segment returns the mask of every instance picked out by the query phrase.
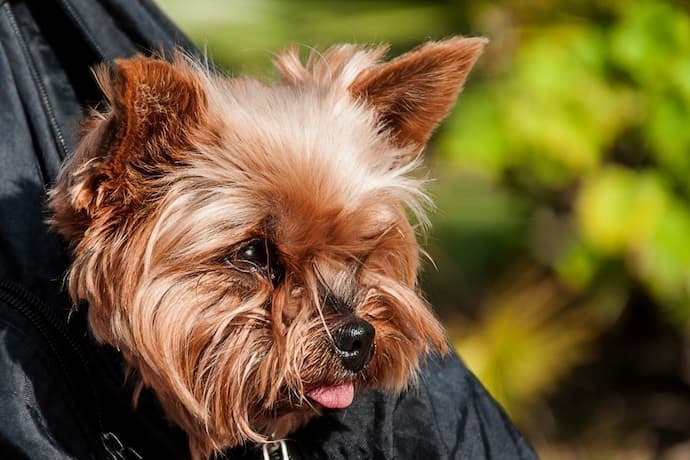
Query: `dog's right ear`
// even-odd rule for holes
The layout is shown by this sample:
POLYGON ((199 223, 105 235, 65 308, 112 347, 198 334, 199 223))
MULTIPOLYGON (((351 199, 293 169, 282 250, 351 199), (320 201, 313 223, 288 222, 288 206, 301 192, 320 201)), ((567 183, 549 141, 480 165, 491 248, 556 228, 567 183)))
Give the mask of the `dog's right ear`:
POLYGON ((54 213, 49 223, 71 241, 79 240, 94 218, 106 214, 111 218, 124 215, 146 199, 147 189, 155 187, 154 180, 162 175, 164 165, 179 162, 182 158, 177 158, 190 144, 189 136, 202 117, 206 106, 206 100, 202 84, 194 70, 178 55, 173 63, 158 59, 139 57, 115 61, 113 68, 103 65, 95 70, 96 77, 107 99, 108 109, 103 113, 95 113, 82 126, 82 138, 71 158, 67 161, 49 198, 49 206, 54 213))
POLYGON ((95 74, 107 99, 109 108, 105 113, 95 113, 82 127, 82 138, 74 154, 67 163, 51 195, 50 205, 55 213, 54 224, 69 207, 73 214, 70 218, 81 217, 80 221, 91 220, 103 207, 124 209, 145 199, 146 185, 159 175, 161 166, 180 159, 175 158, 189 143, 189 133, 202 117, 206 102, 202 84, 184 59, 178 56, 173 64, 163 60, 144 57, 136 57, 130 59, 116 60, 112 69, 106 66, 97 67, 95 74), (69 203, 58 203, 67 198, 69 203))

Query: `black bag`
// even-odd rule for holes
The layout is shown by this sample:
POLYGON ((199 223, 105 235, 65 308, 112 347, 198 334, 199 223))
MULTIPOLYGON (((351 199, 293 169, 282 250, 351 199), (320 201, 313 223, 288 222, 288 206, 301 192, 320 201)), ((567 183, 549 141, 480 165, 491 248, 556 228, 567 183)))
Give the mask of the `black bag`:
MULTIPOLYGON (((143 52, 172 50, 173 46, 196 52, 186 37, 148 0, 0 0, 0 459, 188 459, 185 434, 165 421, 151 393, 145 391, 136 410, 131 407, 132 389, 122 374, 120 357, 114 350, 98 346, 88 335, 83 308, 70 315, 71 303, 61 287, 68 261, 61 241, 45 228, 45 190, 55 178, 62 161, 77 141, 78 127, 85 108, 96 105, 102 97, 89 69, 96 63, 143 52)), ((396 399, 376 391, 360 395, 349 409, 326 414, 295 434, 288 445, 291 457, 309 459, 431 458, 508 459, 534 458, 534 453, 475 379, 454 355, 441 359, 430 359, 423 371, 419 388, 396 399)), ((251 446, 226 453, 228 458, 263 458, 264 452, 251 446)), ((265 454, 280 457, 280 449, 265 454)))

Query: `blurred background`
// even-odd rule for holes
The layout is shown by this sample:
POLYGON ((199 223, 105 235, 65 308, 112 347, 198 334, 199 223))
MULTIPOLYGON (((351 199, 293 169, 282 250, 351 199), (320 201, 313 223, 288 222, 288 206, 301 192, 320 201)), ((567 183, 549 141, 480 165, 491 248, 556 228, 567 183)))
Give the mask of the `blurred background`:
POLYGON ((159 4, 219 66, 231 74, 253 73, 272 78, 271 56, 292 42, 323 48, 335 42, 390 42, 394 56, 426 40, 457 34, 486 36, 492 39, 450 117, 436 134, 426 156, 434 178, 431 191, 437 203, 426 244, 437 267, 427 263, 422 278, 423 287, 463 358, 545 459, 689 459, 690 453, 690 2, 682 1, 587 0, 568 2, 548 0, 500 1, 400 1, 156 0, 159 4))

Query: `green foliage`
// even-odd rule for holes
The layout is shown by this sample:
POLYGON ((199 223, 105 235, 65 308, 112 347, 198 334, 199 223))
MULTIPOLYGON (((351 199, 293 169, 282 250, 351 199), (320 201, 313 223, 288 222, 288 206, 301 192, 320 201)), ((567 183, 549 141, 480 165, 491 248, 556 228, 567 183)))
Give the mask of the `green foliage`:
POLYGON ((688 241, 690 166, 690 16, 681 8, 668 3, 652 2, 611 3, 609 20, 602 23, 591 17, 557 21, 532 29, 523 23, 519 43, 510 63, 498 79, 470 87, 439 142, 444 156, 457 167, 485 171, 489 177, 503 177, 510 171, 518 177, 520 192, 541 197, 568 193, 565 212, 572 215, 571 241, 562 241, 562 247, 579 246, 577 254, 564 250, 549 262, 572 285, 586 291, 606 260, 614 257, 624 261, 627 276, 644 284, 669 314, 668 319, 685 331, 690 317, 688 241))
POLYGON ((573 367, 586 361, 592 351, 592 340, 600 331, 599 325, 586 305, 573 305, 569 299, 552 279, 528 271, 511 275, 507 285, 499 286, 485 302, 479 321, 470 327, 449 325, 449 329, 455 337, 456 347, 469 366, 481 376, 484 384, 515 420, 528 424, 532 419, 528 411, 539 395, 535 388, 545 391, 552 390, 573 367))

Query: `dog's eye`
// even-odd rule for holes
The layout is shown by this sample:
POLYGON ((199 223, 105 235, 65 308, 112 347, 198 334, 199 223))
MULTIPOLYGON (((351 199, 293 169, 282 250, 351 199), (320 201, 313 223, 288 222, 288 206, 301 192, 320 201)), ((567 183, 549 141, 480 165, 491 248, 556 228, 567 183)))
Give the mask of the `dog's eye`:
POLYGON ((277 250, 271 242, 265 239, 257 238, 249 241, 244 244, 230 257, 226 259, 227 263, 240 271, 251 272, 258 272, 265 276, 275 285, 280 284, 284 277, 284 268, 277 250))
POLYGON ((258 268, 262 268, 267 266, 269 261, 269 256, 265 241, 259 240, 254 240, 241 248, 237 255, 238 260, 251 264, 258 268))

